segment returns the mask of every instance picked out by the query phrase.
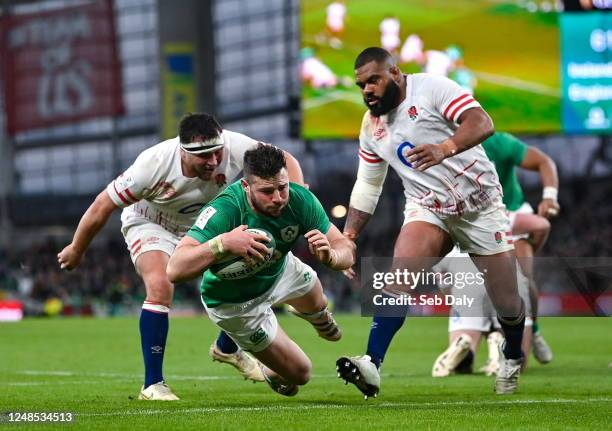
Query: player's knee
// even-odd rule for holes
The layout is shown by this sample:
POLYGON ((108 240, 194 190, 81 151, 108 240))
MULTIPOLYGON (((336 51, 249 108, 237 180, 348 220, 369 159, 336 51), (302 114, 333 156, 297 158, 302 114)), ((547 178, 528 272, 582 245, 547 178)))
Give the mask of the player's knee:
POLYGON ((165 274, 161 274, 159 275, 154 275, 146 278, 145 283, 147 294, 147 298, 150 300, 162 303, 168 303, 168 304, 172 301, 173 291, 173 286, 170 282, 165 274))
POLYGON ((312 366, 309 360, 296 364, 292 371, 291 381, 295 384, 300 385, 304 385, 309 382, 311 376, 312 366))
POLYGON ((499 315, 506 317, 512 317, 516 316, 521 312, 522 306, 521 299, 517 294, 516 296, 506 295, 500 298, 496 302, 495 307, 499 315))
POLYGON ((549 220, 543 217, 538 217, 538 222, 536 226, 536 231, 542 233, 549 233, 549 232, 551 228, 551 224, 549 220))

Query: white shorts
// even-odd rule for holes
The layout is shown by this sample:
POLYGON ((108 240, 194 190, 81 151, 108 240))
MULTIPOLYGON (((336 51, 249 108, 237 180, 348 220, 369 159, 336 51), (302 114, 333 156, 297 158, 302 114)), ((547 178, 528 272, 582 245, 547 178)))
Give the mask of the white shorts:
POLYGON ((455 244, 459 246, 462 252, 480 255, 491 255, 496 254, 514 249, 511 233, 508 229, 509 223, 503 202, 499 199, 481 212, 460 216, 447 216, 438 214, 412 201, 407 201, 404 212, 404 225, 417 221, 423 221, 439 227, 448 233, 455 244))
MULTIPOLYGON (((448 331, 473 330, 483 332, 487 332, 493 328, 499 329, 500 325, 497 319, 497 314, 483 284, 471 286, 469 297, 474 299, 474 303, 469 307, 466 305, 453 305, 450 311, 448 331)), ((517 283, 519 294, 525 305, 525 315, 526 317, 525 326, 533 326, 532 313, 529 292, 529 281, 522 272, 517 262, 517 283)), ((463 295, 462 290, 453 287, 451 291, 454 296, 463 295)), ((475 265, 471 271, 477 271, 475 265)))
POLYGON ((134 266, 138 257, 142 254, 149 251, 161 251, 171 256, 180 240, 178 236, 166 230, 159 225, 143 218, 142 222, 133 224, 133 222, 127 227, 122 227, 122 232, 130 254, 134 266))
POLYGON ((284 270, 275 283, 267 292, 260 296, 243 303, 225 304, 210 308, 204 305, 211 321, 230 336, 242 349, 255 352, 262 351, 272 343, 277 333, 278 327, 278 321, 272 309, 272 305, 283 303, 288 300, 301 297, 308 293, 315 285, 317 278, 316 271, 289 252, 284 270))
MULTIPOLYGON (((524 202, 516 211, 508 211, 509 223, 510 229, 508 230, 512 231, 516 220, 516 216, 519 214, 534 214, 534 210, 532 206, 528 202, 524 202)), ((517 235, 513 235, 512 237, 514 241, 522 239, 528 239, 529 237, 528 233, 517 235)))

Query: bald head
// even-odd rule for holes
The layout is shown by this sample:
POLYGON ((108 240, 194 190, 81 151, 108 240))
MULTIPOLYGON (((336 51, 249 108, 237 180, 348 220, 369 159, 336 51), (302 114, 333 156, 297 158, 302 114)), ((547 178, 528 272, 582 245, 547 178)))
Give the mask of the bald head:
POLYGON ((378 64, 386 63, 390 67, 396 66, 396 61, 390 53, 384 49, 379 47, 370 47, 363 50, 357 57, 355 61, 354 68, 356 70, 360 68, 370 62, 374 61, 378 64))

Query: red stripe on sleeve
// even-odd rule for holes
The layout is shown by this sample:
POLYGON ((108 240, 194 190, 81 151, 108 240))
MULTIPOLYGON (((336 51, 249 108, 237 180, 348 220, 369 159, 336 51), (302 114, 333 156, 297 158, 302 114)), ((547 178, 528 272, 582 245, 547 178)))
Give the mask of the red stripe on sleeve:
POLYGON ((469 98, 469 99, 465 101, 455 108, 451 114, 449 118, 450 119, 456 122, 455 118, 456 114, 460 111, 460 109, 469 104, 475 101, 474 100, 473 98, 469 98))
POLYGON ((140 200, 139 199, 133 196, 133 194, 128 190, 130 189, 126 189, 125 191, 126 193, 132 201, 136 202, 140 200))
POLYGON ((454 105, 458 103, 465 98, 470 96, 470 95, 466 93, 458 97, 451 102, 449 104, 443 114, 447 119, 453 119, 447 115, 454 105))
POLYGON ((369 156, 374 157, 378 157, 375 153, 369 152, 361 148, 358 150, 360 151, 366 155, 369 156))
POLYGON ((137 246, 137 245, 141 243, 141 239, 139 239, 135 241, 130 248, 131 249, 132 249, 137 246))
POLYGON ((371 163, 378 163, 383 161, 383 159, 376 157, 372 157, 365 154, 360 151, 359 153, 359 157, 365 161, 371 163))
POLYGON ((121 201, 127 205, 130 205, 130 203, 122 194, 117 191, 116 186, 114 180, 113 182, 113 186, 114 190, 117 195, 121 200, 121 201))

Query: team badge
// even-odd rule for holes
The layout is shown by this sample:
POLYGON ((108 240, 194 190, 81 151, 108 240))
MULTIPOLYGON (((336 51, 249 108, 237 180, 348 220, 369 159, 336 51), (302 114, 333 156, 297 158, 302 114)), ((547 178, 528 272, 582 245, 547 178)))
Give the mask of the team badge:
POLYGON ((281 238, 284 242, 292 242, 297 236, 299 232, 299 226, 297 225, 291 225, 293 226, 288 226, 280 230, 281 238))
POLYGON ((502 233, 500 232, 495 232, 494 236, 495 238, 495 240, 498 244, 502 242, 502 233))
POLYGON ((408 110, 408 114, 410 118, 410 119, 414 120, 417 118, 418 114, 416 106, 412 105, 408 110))

